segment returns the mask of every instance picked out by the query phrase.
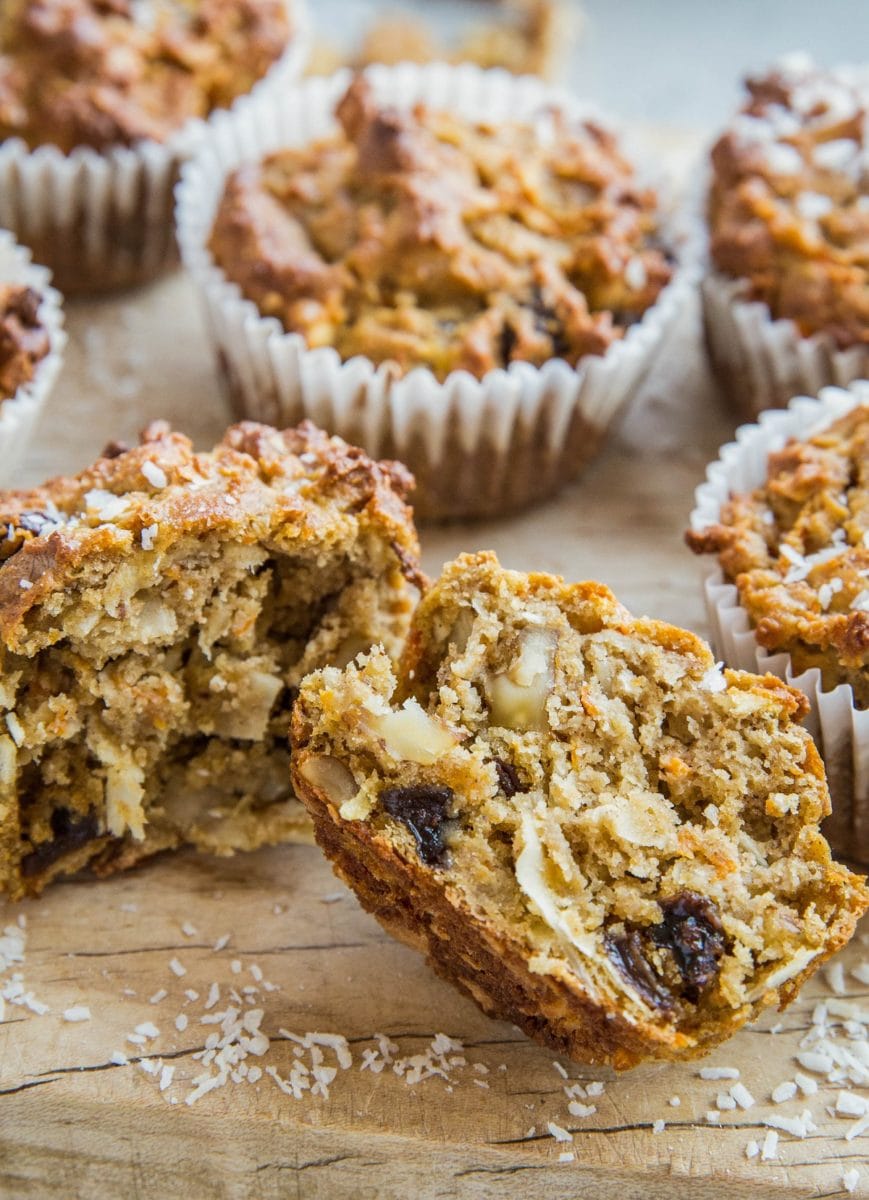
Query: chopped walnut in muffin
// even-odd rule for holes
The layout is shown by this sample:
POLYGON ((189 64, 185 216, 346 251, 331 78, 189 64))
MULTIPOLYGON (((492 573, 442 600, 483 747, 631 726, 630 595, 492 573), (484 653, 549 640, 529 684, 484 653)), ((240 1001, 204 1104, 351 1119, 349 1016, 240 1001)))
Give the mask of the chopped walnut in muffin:
POLYGON ((33 380, 39 362, 46 357, 50 348, 49 334, 39 317, 40 295, 30 287, 12 284, 0 284, 0 401, 12 399, 19 389, 33 380))
POLYGON ((19 137, 32 148, 51 143, 67 153, 81 144, 100 150, 145 139, 164 140, 189 118, 203 117, 249 91, 283 52, 292 32, 285 0, 6 0, 0 7, 0 139, 19 137))
POLYGON ((217 263, 265 315, 274 316, 313 347, 333 346, 344 360, 358 354, 402 372, 427 365, 439 379, 460 368, 478 377, 517 360, 539 365, 555 357, 576 364, 583 356, 603 354, 655 301, 672 274, 668 256, 662 245, 655 192, 640 186, 611 133, 591 121, 577 122, 554 110, 542 111, 536 124, 477 122, 417 104, 412 110, 379 105, 368 80, 358 76, 336 107, 341 131, 311 145, 284 149, 229 176, 209 242, 217 263))
POLYGON ((712 150, 713 175, 709 201, 712 262, 725 275, 746 279, 750 297, 767 303, 774 318, 790 318, 804 337, 825 331, 840 349, 869 344, 869 144, 865 122, 869 100, 869 72, 853 70, 820 71, 800 57, 785 61, 766 75, 747 80, 747 101, 712 150))
POLYGON ((688 532, 688 543, 696 553, 716 553, 725 578, 735 584, 758 641, 768 651, 790 654, 796 673, 819 667, 826 689, 845 682, 852 687, 857 707, 869 708, 869 405, 860 405, 819 433, 803 441, 793 439, 768 458, 767 482, 750 493, 733 496, 721 511, 719 522, 705 530, 688 532))

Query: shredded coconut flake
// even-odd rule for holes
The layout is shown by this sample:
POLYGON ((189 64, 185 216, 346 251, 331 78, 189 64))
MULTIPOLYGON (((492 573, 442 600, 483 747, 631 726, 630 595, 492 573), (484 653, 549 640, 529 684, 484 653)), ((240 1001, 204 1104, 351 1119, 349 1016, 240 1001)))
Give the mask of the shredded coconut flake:
POLYGON ((91 1019, 91 1013, 89 1007, 81 1005, 71 1007, 64 1010, 63 1015, 64 1020, 73 1023, 87 1021, 91 1019))
POLYGON ((852 1168, 842 1173, 842 1183, 847 1193, 851 1194, 855 1192, 859 1183, 859 1172, 856 1168, 852 1168))
POLYGON ((148 527, 144 527, 141 532, 141 543, 143 550, 148 551, 152 550, 160 528, 156 522, 148 527))
POLYGON ((797 1089, 797 1084, 793 1081, 785 1081, 780 1084, 772 1091, 771 1096, 772 1101, 776 1104, 780 1104, 789 1101, 796 1095, 797 1089))
POLYGON ((772 1129, 767 1132, 761 1150, 761 1161, 773 1161, 777 1156, 778 1139, 778 1133, 772 1129))
POLYGON ((163 469, 154 462, 150 460, 146 460, 142 465, 142 474, 151 485, 156 489, 161 489, 166 487, 168 482, 167 477, 163 469))
POLYGON ((569 1131, 552 1121, 548 1121, 547 1127, 550 1134, 557 1142, 573 1142, 573 1136, 569 1131))

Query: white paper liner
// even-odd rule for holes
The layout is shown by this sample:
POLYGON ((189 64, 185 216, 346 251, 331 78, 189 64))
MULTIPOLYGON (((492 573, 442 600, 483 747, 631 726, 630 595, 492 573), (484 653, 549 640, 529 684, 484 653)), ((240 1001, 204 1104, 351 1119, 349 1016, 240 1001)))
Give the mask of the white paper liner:
MULTIPOLYGON (((173 192, 181 167, 218 113, 213 113, 205 120, 190 120, 165 142, 146 140, 131 147, 118 146, 105 151, 80 146, 68 154, 49 144, 32 150, 19 138, 0 142, 0 227, 12 229, 19 241, 31 247, 35 260, 51 267, 56 285, 66 294, 99 291, 135 285, 152 278, 178 260, 173 223, 173 192)), ((294 31, 285 51, 250 94, 272 87, 282 91, 301 73, 309 51, 309 22, 304 0, 285 0, 294 31)))
POLYGON ((855 380, 869 377, 869 347, 856 346, 846 350, 839 349, 829 334, 803 336, 792 320, 774 318, 765 303, 747 298, 751 286, 748 280, 730 278, 711 270, 701 284, 706 338, 712 364, 734 404, 743 416, 752 419, 767 408, 783 408, 794 396, 815 396, 825 386, 846 387, 855 380))
POLYGON ((33 264, 29 250, 17 244, 11 233, 0 229, 0 284, 14 283, 32 287, 41 297, 39 317, 48 333, 50 345, 48 354, 37 364, 33 379, 19 389, 13 397, 0 401, 0 487, 13 485, 16 471, 22 464, 25 452, 45 402, 54 384, 61 366, 66 339, 61 295, 50 285, 51 276, 47 269, 33 264))
MULTIPOLYGON (((823 829, 835 851, 858 861, 869 862, 869 711, 856 709, 851 686, 843 684, 825 692, 818 668, 795 675, 790 657, 782 653, 770 655, 756 641, 746 610, 740 604, 736 586, 727 582, 717 564, 705 562, 704 592, 714 648, 729 667, 762 673, 769 672, 804 692, 812 707, 806 722, 824 759, 834 810, 823 829)), ((766 481, 768 455, 781 448, 790 437, 809 438, 860 403, 869 405, 869 381, 854 382, 848 389, 824 388, 818 398, 798 397, 786 409, 763 412, 757 424, 743 426, 736 431, 736 441, 722 447, 719 459, 708 467, 706 481, 697 488, 690 523, 692 530, 703 531, 720 519, 721 508, 732 494, 754 490, 766 481)))
MULTIPOLYGON (((227 118, 219 119, 184 170, 178 190, 177 225, 182 258, 202 294, 209 326, 236 409, 244 416, 282 426, 306 418, 362 447, 375 457, 392 456, 406 462, 418 479, 414 501, 418 517, 440 518, 503 513, 551 495, 593 455, 607 427, 631 395, 697 279, 697 234, 673 233, 673 248, 680 259, 672 279, 652 309, 601 357, 587 356, 576 369, 557 359, 539 368, 520 362, 478 378, 457 370, 440 383, 428 368, 418 367, 399 379, 387 363, 377 366, 361 355, 343 362, 333 348, 308 349, 301 334, 287 333, 275 318, 265 318, 216 265, 206 245, 228 172, 284 146, 303 145, 335 131, 334 106, 350 82, 348 71, 327 78, 310 78, 280 96, 275 90, 246 100, 227 118)), ((569 95, 530 77, 517 78, 503 71, 441 64, 370 68, 367 73, 379 98, 404 107, 420 100, 433 107, 490 120, 533 120, 545 106, 557 105, 575 119, 600 116, 569 95)))

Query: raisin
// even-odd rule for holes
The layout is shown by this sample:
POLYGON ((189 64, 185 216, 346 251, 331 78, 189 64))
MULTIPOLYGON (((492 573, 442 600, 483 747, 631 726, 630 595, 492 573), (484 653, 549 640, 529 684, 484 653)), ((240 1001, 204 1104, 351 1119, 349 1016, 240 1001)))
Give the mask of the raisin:
POLYGON ((0 517, 0 562, 5 562, 20 550, 25 543, 56 527, 58 523, 58 518, 53 518, 44 512, 36 510, 27 510, 13 517, 0 517))
POLYGON ((656 972, 646 956, 643 935, 637 926, 627 926, 624 934, 619 936, 606 933, 605 942, 608 955, 619 971, 644 998, 653 1007, 665 1012, 671 1012, 675 1006, 673 993, 656 972))
POLYGON ((518 340, 516 331, 509 323, 505 323, 502 327, 499 337, 499 352, 502 366, 506 368, 512 360, 512 353, 516 346, 518 340))
POLYGON ((115 459, 128 452, 131 448, 129 444, 120 440, 113 440, 106 444, 101 453, 101 457, 105 459, 115 459))
POLYGON ((403 822, 410 830, 416 841, 420 859, 427 864, 432 865, 441 863, 446 851, 444 832, 448 812, 454 793, 450 787, 435 785, 420 785, 408 787, 384 789, 380 794, 380 800, 385 810, 392 816, 403 822))
POLYGON ((718 977, 720 960, 726 951, 726 939, 717 909, 712 901, 693 892, 687 891, 659 902, 664 920, 653 926, 626 925, 622 934, 605 934, 605 945, 610 958, 624 977, 655 1007, 663 1011, 672 1011, 678 998, 697 1004, 704 990, 718 977), (652 962, 655 949, 665 952, 667 958, 652 962))
POLYGON ((726 941, 718 911, 714 903, 707 898, 690 891, 659 903, 665 918, 660 924, 652 928, 651 935, 656 944, 671 951, 684 981, 684 996, 693 1003, 697 1002, 701 992, 715 980, 719 971, 719 962, 726 949, 726 941))
POLYGON ((510 763, 498 758, 493 758, 493 763, 500 788, 508 799, 519 793, 523 793, 527 790, 523 785, 516 768, 510 763))
POLYGON ((91 811, 84 815, 72 812, 63 806, 52 811, 50 822, 53 836, 50 840, 40 843, 28 854, 23 857, 21 864, 21 872, 24 877, 34 876, 51 866, 63 856, 74 851, 100 837, 96 813, 91 811))

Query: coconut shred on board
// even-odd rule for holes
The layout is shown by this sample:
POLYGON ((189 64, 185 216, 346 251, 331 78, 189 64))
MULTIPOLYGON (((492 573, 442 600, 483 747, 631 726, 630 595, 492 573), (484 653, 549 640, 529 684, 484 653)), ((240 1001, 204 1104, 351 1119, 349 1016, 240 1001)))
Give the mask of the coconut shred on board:
MULTIPOLYGON (((345 1036, 331 1032, 296 1033, 282 1027, 271 1036, 264 1031, 266 995, 280 986, 266 979, 260 965, 233 955, 232 961, 219 957, 232 938, 226 933, 213 944, 214 979, 195 988, 185 987, 186 968, 175 958, 165 964, 165 984, 137 1002, 159 1005, 167 1020, 137 1022, 126 1036, 127 1050, 107 1050, 107 1066, 137 1068, 169 1103, 194 1105, 210 1092, 226 1086, 266 1084, 297 1102, 328 1103, 333 1084, 347 1071, 394 1075, 408 1087, 438 1083, 450 1094, 456 1085, 486 1087, 491 1068, 481 1062, 469 1062, 463 1042, 443 1032, 434 1035, 423 1049, 403 1054, 401 1043, 380 1032, 354 1052, 345 1036), (204 1046, 191 1055, 196 1065, 192 1076, 176 1043, 166 1047, 171 1063, 161 1057, 162 1041, 187 1030, 204 1046)), ((869 1010, 846 994, 856 985, 869 983, 869 960, 844 969, 827 968, 828 995, 810 1010, 810 1025, 792 1057, 781 1053, 781 1077, 766 1095, 751 1091, 735 1066, 707 1065, 692 1072, 713 1094, 689 1097, 670 1096, 669 1107, 682 1107, 688 1122, 715 1124, 722 1129, 741 1124, 746 1115, 760 1132, 744 1144, 744 1156, 760 1169, 788 1161, 787 1146, 815 1134, 841 1138, 843 1151, 852 1139, 869 1136, 869 1010)), ((541 1113, 544 1140, 563 1145, 554 1158, 565 1165, 583 1157, 562 1149, 579 1133, 595 1129, 590 1120, 608 1100, 604 1081, 572 1078, 565 1063, 552 1061, 561 1093, 551 1120, 541 1113)), ((23 913, 0 934, 0 1020, 3 1004, 14 1004, 41 1018, 51 1013, 48 1005, 37 999, 24 983, 26 922, 23 913)), ((59 1007, 55 1019, 65 1020, 71 1037, 77 1024, 99 1025, 88 1004, 81 1002, 59 1007)), ((830 1183, 850 1193, 860 1185, 860 1171, 849 1167, 830 1183)), ((667 1124, 663 1113, 649 1113, 645 1121, 650 1134, 665 1132, 667 1124)), ((775 1035, 783 1030, 780 1022, 766 1032, 775 1035)), ((188 924, 181 932, 192 937, 195 929, 188 924)), ((123 994, 136 999, 135 990, 124 988, 123 994)))

